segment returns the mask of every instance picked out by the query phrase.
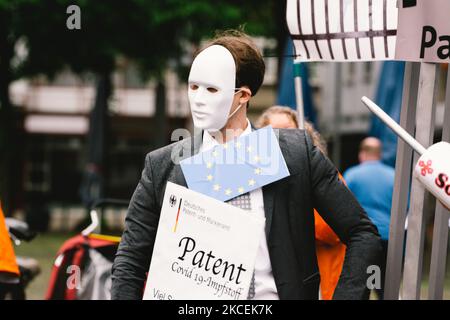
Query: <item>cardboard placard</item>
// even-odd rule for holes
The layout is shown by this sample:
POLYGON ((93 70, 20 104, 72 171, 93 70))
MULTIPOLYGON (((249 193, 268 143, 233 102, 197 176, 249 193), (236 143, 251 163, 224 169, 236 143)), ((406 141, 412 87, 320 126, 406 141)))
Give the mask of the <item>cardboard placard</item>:
POLYGON ((252 276, 258 248, 264 231, 265 219, 225 203, 172 183, 168 182, 166 188, 156 239, 144 295, 144 299, 159 300, 176 300, 180 299, 195 300, 199 299, 237 300, 246 299, 252 276))

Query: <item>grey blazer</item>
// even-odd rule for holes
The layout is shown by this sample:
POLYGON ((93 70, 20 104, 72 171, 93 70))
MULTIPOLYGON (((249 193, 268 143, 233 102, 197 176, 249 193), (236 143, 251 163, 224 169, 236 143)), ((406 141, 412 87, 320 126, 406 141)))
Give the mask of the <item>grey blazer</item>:
MULTIPOLYGON (((313 144, 310 137, 303 130, 293 129, 281 129, 276 131, 279 138, 279 143, 291 176, 263 187, 263 192, 267 239, 273 274, 280 299, 317 299, 320 280, 316 255, 314 220, 314 207, 347 247, 343 269, 333 299, 368 299, 369 293, 366 283, 368 277, 367 266, 378 264, 381 250, 380 238, 377 229, 351 193, 339 179, 336 167, 313 144)), ((167 180, 186 187, 186 182, 179 164, 173 163, 171 156, 175 151, 183 159, 197 153, 201 144, 201 135, 177 142, 147 154, 141 178, 131 199, 126 219, 126 227, 120 243, 112 269, 112 299, 141 299, 155 240, 162 202, 167 180)))

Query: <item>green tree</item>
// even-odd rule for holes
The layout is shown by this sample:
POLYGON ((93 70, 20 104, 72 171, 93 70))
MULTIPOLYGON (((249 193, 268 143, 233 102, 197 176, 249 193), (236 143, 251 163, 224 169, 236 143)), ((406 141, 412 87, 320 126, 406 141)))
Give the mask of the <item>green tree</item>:
POLYGON ((96 103, 103 105, 106 122, 107 100, 112 91, 111 74, 114 70, 116 57, 120 54, 128 57, 137 62, 144 78, 152 78, 157 81, 156 114, 159 137, 155 137, 157 144, 164 144, 166 137, 165 122, 165 89, 162 75, 170 61, 179 62, 186 48, 186 43, 198 43, 202 38, 214 36, 214 30, 236 28, 245 24, 245 30, 251 34, 275 36, 279 28, 273 16, 279 1, 269 0, 249 0, 245 1, 229 0, 208 1, 204 0, 110 0, 106 1, 80 0, 75 2, 67 0, 0 0, 0 163, 0 195, 4 201, 9 202, 8 188, 14 179, 12 167, 19 147, 13 143, 15 135, 14 120, 15 109, 11 104, 7 89, 11 82, 19 78, 42 74, 51 77, 67 66, 77 74, 89 71, 97 75, 100 90, 106 90, 102 93, 97 93, 96 103), (69 30, 66 26, 67 13, 66 8, 74 3, 81 8, 81 30, 69 30), (27 54, 21 61, 14 61, 15 57, 14 49, 19 40, 26 44, 27 54))

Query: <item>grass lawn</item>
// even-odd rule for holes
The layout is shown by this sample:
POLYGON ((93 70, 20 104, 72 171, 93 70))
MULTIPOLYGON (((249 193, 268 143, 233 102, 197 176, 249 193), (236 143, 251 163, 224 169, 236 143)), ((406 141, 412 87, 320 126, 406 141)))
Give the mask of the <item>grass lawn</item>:
POLYGON ((58 250, 65 241, 75 234, 61 233, 47 233, 38 235, 34 240, 28 243, 24 242, 19 246, 15 246, 15 251, 18 256, 32 257, 38 260, 41 268, 41 272, 29 285, 27 289, 27 299, 40 300, 45 298, 46 291, 48 287, 52 266, 56 257, 56 254, 58 250))

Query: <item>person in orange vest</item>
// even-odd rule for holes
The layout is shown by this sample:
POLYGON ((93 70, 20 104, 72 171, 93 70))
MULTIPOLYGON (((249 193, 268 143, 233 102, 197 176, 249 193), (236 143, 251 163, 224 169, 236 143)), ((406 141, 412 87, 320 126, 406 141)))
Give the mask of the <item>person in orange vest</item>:
POLYGON ((18 278, 20 274, 18 265, 16 259, 12 244, 6 224, 4 215, 0 204, 0 277, 7 278, 5 277, 14 278, 18 278))
MULTIPOLYGON (((318 212, 314 209, 316 248, 316 252, 321 280, 320 285, 321 300, 331 300, 342 270, 345 256, 346 246, 340 240, 336 234, 322 218, 318 212)), ((260 128, 270 124, 273 128, 298 128, 298 122, 296 112, 288 107, 274 106, 265 111, 258 120, 257 127, 260 128)), ((310 122, 305 121, 305 129, 312 138, 313 142, 320 151, 327 156, 327 150, 326 143, 310 122)), ((344 181, 342 175, 339 174, 341 181, 344 181)))

